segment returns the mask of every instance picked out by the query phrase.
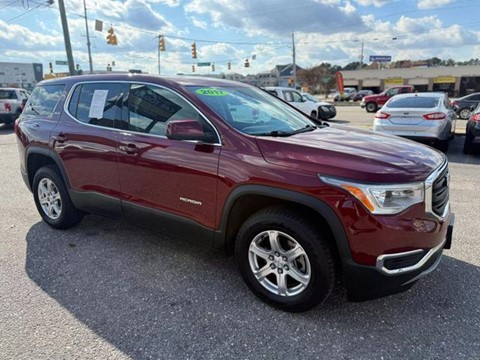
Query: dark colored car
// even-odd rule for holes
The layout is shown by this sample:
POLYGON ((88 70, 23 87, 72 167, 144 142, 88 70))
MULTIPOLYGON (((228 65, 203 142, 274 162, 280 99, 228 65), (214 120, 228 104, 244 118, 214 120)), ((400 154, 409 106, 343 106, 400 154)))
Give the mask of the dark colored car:
POLYGON ((475 108, 480 102, 480 93, 474 93, 455 100, 451 104, 456 110, 457 115, 464 120, 468 120, 472 113, 472 107, 475 108))
POLYGON ((360 90, 353 95, 352 100, 355 101, 360 101, 366 96, 370 95, 374 95, 374 92, 371 90, 360 90))
POLYGON ((475 109, 472 105, 472 109, 471 107, 472 114, 469 119, 466 126, 466 134, 464 144, 463 152, 466 154, 471 154, 479 150, 480 142, 480 103, 475 109))
POLYGON ((44 221, 54 228, 66 229, 75 225, 88 213, 123 218, 137 225, 160 228, 162 232, 174 233, 202 244, 234 254, 240 273, 252 291, 260 298, 286 311, 305 311, 325 300, 341 278, 351 300, 363 300, 406 290, 437 266, 445 248, 450 249, 453 219, 449 203, 449 170, 446 157, 434 149, 402 139, 341 126, 328 126, 320 120, 313 120, 288 104, 257 88, 244 84, 214 79, 131 75, 96 75, 57 79, 39 83, 15 126, 19 146, 21 170, 25 183, 32 191, 36 206, 44 221))

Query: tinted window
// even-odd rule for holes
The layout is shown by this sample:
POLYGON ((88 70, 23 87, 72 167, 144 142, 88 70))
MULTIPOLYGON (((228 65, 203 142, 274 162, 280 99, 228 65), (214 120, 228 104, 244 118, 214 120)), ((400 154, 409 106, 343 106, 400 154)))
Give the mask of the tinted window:
POLYGON ((63 92, 65 85, 42 85, 36 87, 33 92, 27 105, 23 111, 23 115, 38 115, 47 116, 52 114, 59 99, 63 92))
POLYGON ((399 88, 391 88, 393 89, 389 89, 386 94, 388 96, 393 96, 398 94, 399 92, 399 88))
POLYGON ((440 99, 439 97, 431 97, 411 96, 413 97, 394 98, 386 105, 390 108, 434 108, 438 106, 440 99))
POLYGON ((125 87, 122 83, 87 83, 76 87, 72 95, 68 108, 71 115, 81 122, 104 127, 114 127, 115 120, 119 118, 121 109, 122 99, 125 87))
POLYGON ((0 90, 0 100, 13 99, 17 99, 17 98, 16 94, 14 90, 0 90))
POLYGON ((406 87, 402 87, 404 88, 401 88, 401 93, 409 93, 410 88, 406 87))
POLYGON ((128 105, 128 130, 156 135, 165 136, 166 127, 168 122, 172 120, 196 120, 201 124, 208 138, 215 142, 217 139, 214 131, 211 127, 190 104, 174 93, 169 90, 151 85, 141 84, 132 84, 130 90, 127 101, 128 105))
POLYGON ((480 100, 480 94, 473 94, 475 95, 470 95, 472 96, 468 98, 468 100, 472 100, 476 101, 480 100))

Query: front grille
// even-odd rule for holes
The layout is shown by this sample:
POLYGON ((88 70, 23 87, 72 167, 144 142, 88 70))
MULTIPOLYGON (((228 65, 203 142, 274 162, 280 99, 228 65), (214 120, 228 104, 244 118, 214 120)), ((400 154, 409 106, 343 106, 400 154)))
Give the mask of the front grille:
POLYGON ((442 172, 437 178, 434 182, 432 188, 432 210, 437 216, 442 216, 449 201, 449 170, 447 165, 442 172))
POLYGON ((424 257, 426 253, 424 249, 422 252, 420 252, 413 254, 402 256, 401 257, 389 258, 384 261, 384 267, 389 270, 394 270, 407 267, 412 266, 416 264, 424 257))

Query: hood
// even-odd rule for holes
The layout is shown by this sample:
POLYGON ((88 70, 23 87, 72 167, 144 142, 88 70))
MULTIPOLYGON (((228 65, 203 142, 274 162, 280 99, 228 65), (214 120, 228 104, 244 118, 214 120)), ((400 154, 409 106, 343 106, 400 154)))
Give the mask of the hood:
POLYGON ((369 100, 374 100, 384 95, 380 94, 373 94, 371 95, 367 95, 363 97, 363 99, 366 103, 369 100))
POLYGON ((445 156, 433 148, 394 136, 378 134, 370 131, 366 131, 343 126, 334 125, 309 132, 297 134, 289 137, 258 137, 257 142, 261 152, 267 162, 287 167, 295 168, 299 171, 315 172, 320 174, 366 182, 385 183, 398 183, 420 181, 424 181, 430 173, 444 162, 445 156))
POLYGON ((333 104, 328 102, 323 101, 319 101, 314 104, 317 106, 333 106, 333 104))

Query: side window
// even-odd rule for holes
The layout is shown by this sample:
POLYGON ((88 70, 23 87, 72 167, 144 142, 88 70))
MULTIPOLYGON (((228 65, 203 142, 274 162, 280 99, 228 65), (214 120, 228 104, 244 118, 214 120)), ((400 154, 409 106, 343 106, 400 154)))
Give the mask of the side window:
POLYGON ((478 101, 480 100, 480 94, 475 94, 474 96, 473 94, 469 100, 478 101))
POLYGON ((115 127, 115 120, 119 119, 125 85, 121 83, 86 83, 76 87, 71 97, 68 107, 69 113, 79 121, 88 124, 106 127, 115 127))
POLYGON ((389 96, 393 96, 398 94, 399 92, 399 88, 393 88, 389 90, 388 91, 386 95, 389 96))
POLYGON ((284 96, 284 100, 288 102, 293 102, 293 98, 292 93, 291 91, 283 91, 284 96))
POLYGON ((293 100, 293 102, 302 102, 302 97, 299 93, 295 92, 291 92, 293 100))
POLYGON ((401 92, 404 93, 409 93, 409 88, 407 87, 403 87, 402 89, 401 87, 401 92))
POLYGON ((201 124, 209 141, 216 142, 217 138, 214 130, 200 115, 190 104, 171 91, 157 86, 142 84, 131 84, 127 101, 128 107, 128 130, 162 136, 165 136, 166 127, 169 121, 174 120, 196 120, 201 124))
POLYGON ((23 111, 23 115, 37 115, 48 116, 52 114, 63 92, 65 85, 42 85, 36 87, 33 92, 29 100, 28 104, 23 111))

